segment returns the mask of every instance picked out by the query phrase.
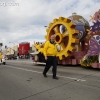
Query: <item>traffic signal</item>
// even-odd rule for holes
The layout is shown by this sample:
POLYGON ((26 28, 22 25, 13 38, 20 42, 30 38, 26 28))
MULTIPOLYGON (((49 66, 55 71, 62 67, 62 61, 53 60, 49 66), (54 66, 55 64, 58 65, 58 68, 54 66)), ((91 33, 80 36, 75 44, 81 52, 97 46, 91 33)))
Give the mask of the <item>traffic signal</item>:
POLYGON ((3 43, 0 43, 0 46, 3 46, 3 43))
POLYGON ((5 46, 5 50, 7 48, 6 44, 5 46))

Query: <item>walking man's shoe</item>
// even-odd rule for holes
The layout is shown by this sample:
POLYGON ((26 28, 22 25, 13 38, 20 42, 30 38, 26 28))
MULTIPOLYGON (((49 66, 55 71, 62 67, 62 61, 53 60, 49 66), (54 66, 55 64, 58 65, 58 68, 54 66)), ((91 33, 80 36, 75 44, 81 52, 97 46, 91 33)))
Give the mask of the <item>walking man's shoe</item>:
POLYGON ((52 78, 58 80, 60 78, 56 77, 54 77, 52 78))
POLYGON ((45 74, 42 75, 45 77, 47 77, 47 75, 45 74))

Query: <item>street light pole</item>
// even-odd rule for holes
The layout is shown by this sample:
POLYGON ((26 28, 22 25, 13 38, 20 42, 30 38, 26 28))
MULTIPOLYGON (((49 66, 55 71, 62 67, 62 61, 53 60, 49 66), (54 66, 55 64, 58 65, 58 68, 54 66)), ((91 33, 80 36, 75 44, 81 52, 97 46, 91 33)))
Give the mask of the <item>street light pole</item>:
POLYGON ((44 26, 46 28, 50 28, 48 26, 44 26))
POLYGON ((15 47, 15 43, 14 42, 10 42, 8 43, 13 43, 15 47))

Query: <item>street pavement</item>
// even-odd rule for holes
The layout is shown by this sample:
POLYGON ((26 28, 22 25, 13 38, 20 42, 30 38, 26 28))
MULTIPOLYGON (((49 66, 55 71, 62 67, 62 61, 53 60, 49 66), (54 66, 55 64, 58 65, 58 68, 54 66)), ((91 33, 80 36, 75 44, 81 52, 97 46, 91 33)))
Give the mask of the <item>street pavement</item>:
POLYGON ((46 78, 43 77, 42 72, 45 66, 44 65, 40 65, 32 64, 32 61, 30 60, 7 60, 7 64, 5 65, 0 65, 0 100, 100 100, 100 69, 84 68, 80 66, 66 66, 58 65, 57 74, 57 75, 59 78, 59 80, 56 80, 52 79, 52 67, 49 71, 47 75, 49 76, 46 78))

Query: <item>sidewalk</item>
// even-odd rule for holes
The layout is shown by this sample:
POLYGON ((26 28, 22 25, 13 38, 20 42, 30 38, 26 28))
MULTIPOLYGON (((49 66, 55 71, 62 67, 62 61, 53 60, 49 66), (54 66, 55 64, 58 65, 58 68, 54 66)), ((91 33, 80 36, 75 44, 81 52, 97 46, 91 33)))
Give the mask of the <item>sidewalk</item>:
POLYGON ((46 63, 41 62, 43 63, 39 62, 33 62, 33 60, 29 59, 19 59, 17 60, 6 60, 6 62, 19 63, 24 64, 22 63, 27 64, 34 64, 45 65, 46 63))
POLYGON ((6 60, 6 62, 8 62, 19 63, 32 64, 33 61, 30 59, 20 59, 16 60, 6 60))

